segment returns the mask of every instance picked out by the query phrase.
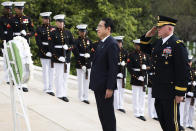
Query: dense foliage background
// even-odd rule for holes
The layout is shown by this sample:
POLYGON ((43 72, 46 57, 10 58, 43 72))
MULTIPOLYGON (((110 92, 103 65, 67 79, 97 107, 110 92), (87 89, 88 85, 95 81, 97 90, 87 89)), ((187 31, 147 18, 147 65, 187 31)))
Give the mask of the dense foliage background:
MULTIPOLYGON (((52 11, 52 17, 57 14, 66 14, 66 27, 73 33, 74 37, 77 37, 76 25, 82 23, 88 24, 88 35, 90 39, 94 42, 98 39, 96 35, 96 29, 97 25, 101 18, 105 17, 109 17, 113 19, 115 24, 115 29, 112 35, 124 35, 124 46, 127 50, 131 51, 133 49, 133 45, 132 40, 138 38, 152 27, 156 22, 156 15, 164 15, 172 17, 177 18, 179 21, 176 27, 176 34, 182 39, 186 41, 196 41, 196 35, 193 33, 196 29, 196 11, 194 10, 196 6, 196 0, 24 0, 26 1, 24 13, 28 16, 30 16, 36 28, 37 26, 41 24, 41 20, 39 15, 41 12, 52 11)), ((38 49, 34 37, 31 40, 31 50, 33 54, 34 65, 40 65, 38 54, 38 49)), ((71 73, 75 75, 75 69, 72 63, 71 73)), ((0 16, 2 13, 2 5, 0 8, 0 16)), ((127 82, 131 79, 128 75, 127 82)), ((54 24, 54 20, 51 18, 52 24, 54 24)), ((1 3, 7 0, 1 0, 0 3, 1 3)), ((130 88, 130 84, 127 84, 127 87, 130 88)), ((12 0, 15 1, 20 1, 18 0, 12 0)))

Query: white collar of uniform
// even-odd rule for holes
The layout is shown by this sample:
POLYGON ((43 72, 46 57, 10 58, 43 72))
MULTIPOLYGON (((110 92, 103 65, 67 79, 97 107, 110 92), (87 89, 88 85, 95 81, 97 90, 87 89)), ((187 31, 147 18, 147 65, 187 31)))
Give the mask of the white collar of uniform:
POLYGON ((100 40, 103 42, 105 42, 105 40, 111 35, 106 36, 104 39, 100 40))
POLYGON ((162 39, 163 42, 162 45, 174 34, 172 32, 170 35, 162 39))

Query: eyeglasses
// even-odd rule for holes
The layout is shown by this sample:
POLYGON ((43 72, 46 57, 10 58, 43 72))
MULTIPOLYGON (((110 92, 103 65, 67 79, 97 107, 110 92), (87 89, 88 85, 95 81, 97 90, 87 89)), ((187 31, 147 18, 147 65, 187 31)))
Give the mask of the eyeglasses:
POLYGON ((97 28, 99 28, 106 27, 104 25, 98 25, 97 28))

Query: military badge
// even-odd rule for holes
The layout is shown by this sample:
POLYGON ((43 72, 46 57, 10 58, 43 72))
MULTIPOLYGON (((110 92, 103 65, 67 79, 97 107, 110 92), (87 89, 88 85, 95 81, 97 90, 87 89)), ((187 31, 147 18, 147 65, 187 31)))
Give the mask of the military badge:
POLYGON ((29 23, 28 19, 23 19, 23 23, 29 23))
POLYGON ((167 48, 163 49, 163 54, 169 55, 173 52, 172 51, 171 47, 165 47, 167 48))
MULTIPOLYGON (((168 56, 171 56, 172 51, 171 47, 165 47, 167 48, 163 49, 163 52, 162 56, 164 56, 167 60, 168 56)), ((167 61, 166 59, 165 64, 168 64, 168 60, 167 61)))
POLYGON ((51 28, 50 30, 51 32, 55 30, 55 28, 51 28))

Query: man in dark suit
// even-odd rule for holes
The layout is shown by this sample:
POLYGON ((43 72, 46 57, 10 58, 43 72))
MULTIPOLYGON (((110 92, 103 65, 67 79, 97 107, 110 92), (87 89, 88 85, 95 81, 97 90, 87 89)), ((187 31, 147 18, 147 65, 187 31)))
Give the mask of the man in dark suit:
POLYGON ((97 34, 100 39, 100 42, 97 48, 95 56, 92 64, 90 80, 90 87, 94 92, 96 100, 99 117, 102 125, 103 131, 116 131, 116 121, 113 104, 113 95, 114 91, 117 87, 116 78, 117 80, 118 66, 118 62, 119 46, 118 48, 117 42, 114 38, 110 36, 111 31, 113 30, 113 23, 111 19, 109 18, 103 18, 99 23, 97 27, 97 34))
POLYGON ((176 24, 177 20, 168 17, 162 16, 158 16, 158 22, 156 27, 154 27, 150 30, 142 37, 140 42, 143 46, 141 48, 152 55, 153 61, 153 66, 155 74, 152 83, 152 95, 155 99, 155 106, 159 121, 163 130, 164 131, 177 131, 181 130, 179 124, 179 103, 182 101, 187 90, 187 86, 189 75, 190 68, 188 64, 188 54, 185 46, 182 41, 177 38, 174 34, 174 28, 176 24), (161 39, 156 40, 153 44, 149 44, 152 37, 156 35, 156 32, 158 32, 158 37, 161 39))

